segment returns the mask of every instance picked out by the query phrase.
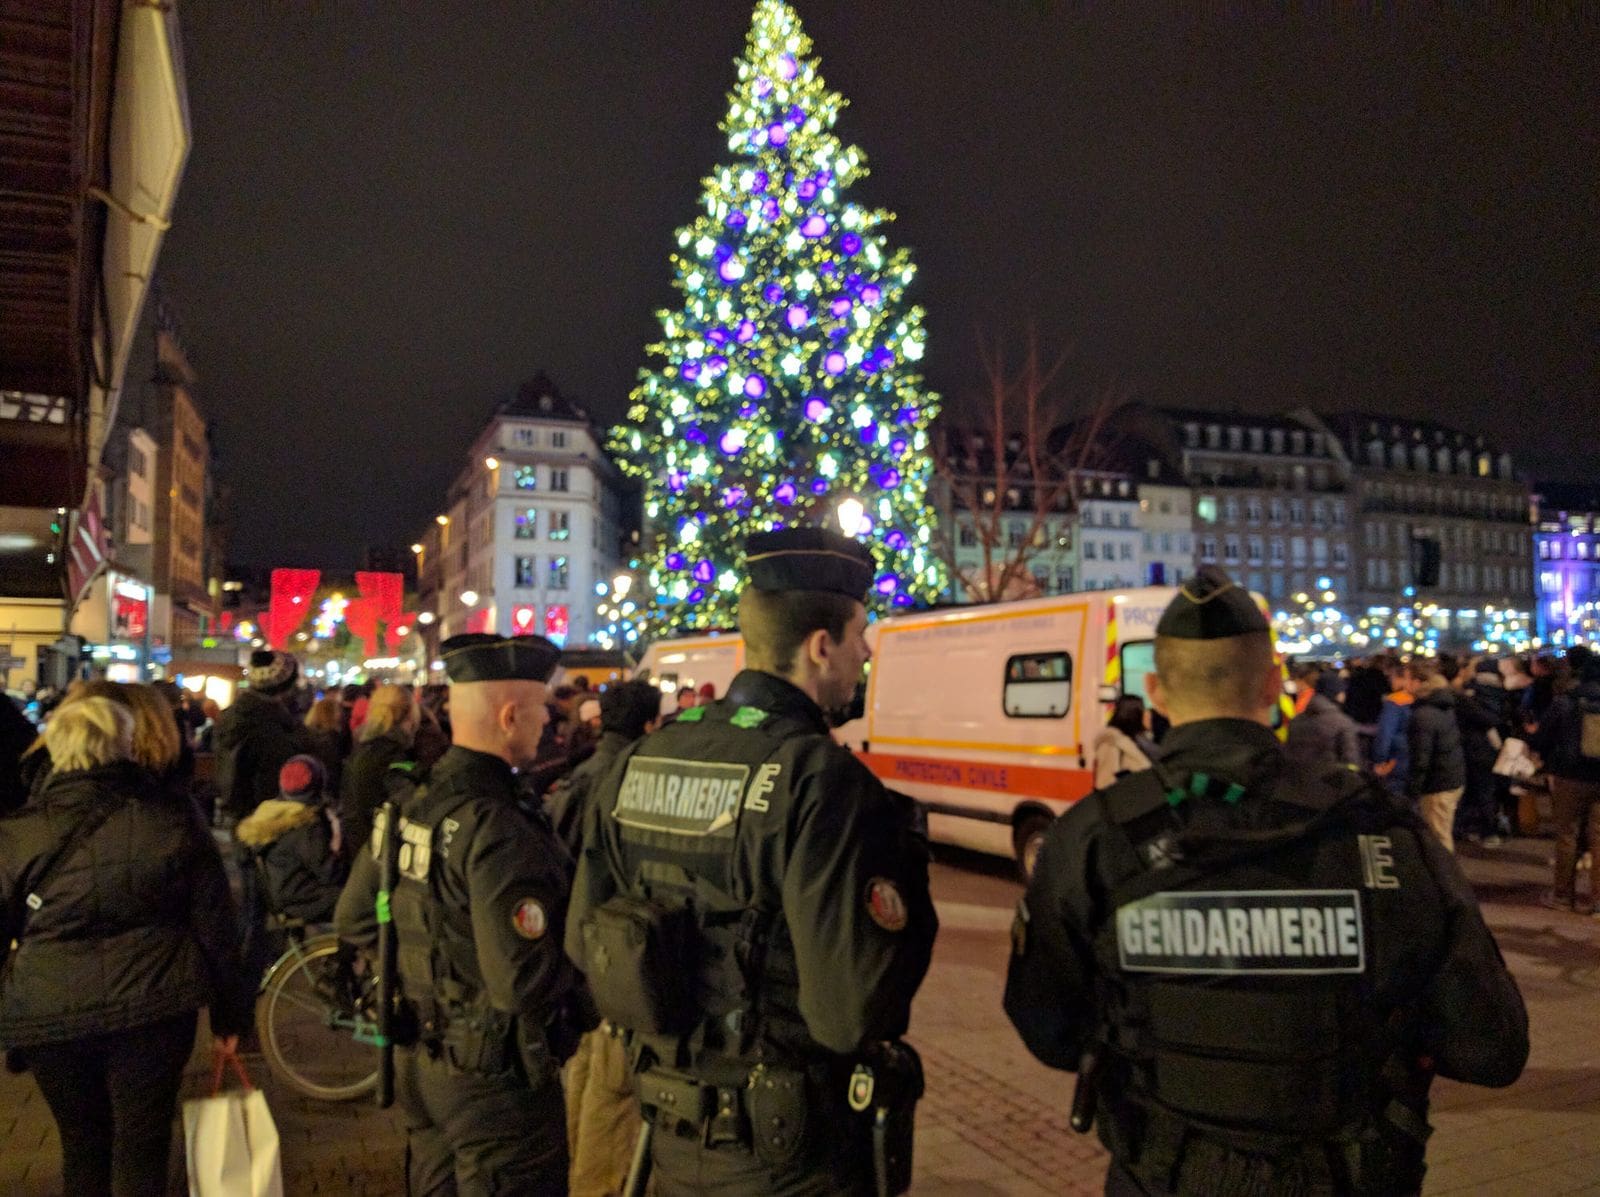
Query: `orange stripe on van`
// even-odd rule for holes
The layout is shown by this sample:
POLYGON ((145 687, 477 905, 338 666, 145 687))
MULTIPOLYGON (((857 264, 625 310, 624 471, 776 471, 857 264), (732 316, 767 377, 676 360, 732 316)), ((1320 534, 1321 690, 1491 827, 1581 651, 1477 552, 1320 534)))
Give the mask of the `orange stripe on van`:
POLYGON ((911 782, 1048 799, 1070 803, 1087 795, 1093 788, 1093 772, 1082 769, 1055 769, 1001 762, 962 760, 903 755, 870 751, 856 754, 887 785, 911 782))

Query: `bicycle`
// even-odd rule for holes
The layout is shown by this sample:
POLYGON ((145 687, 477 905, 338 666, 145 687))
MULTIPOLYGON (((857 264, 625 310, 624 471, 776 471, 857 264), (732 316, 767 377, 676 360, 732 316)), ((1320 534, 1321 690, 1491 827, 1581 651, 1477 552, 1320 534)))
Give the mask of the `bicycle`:
POLYGON ((378 1029, 374 1009, 376 982, 375 970, 368 966, 362 975, 340 967, 338 935, 331 933, 308 935, 305 921, 273 914, 268 925, 287 936, 287 948, 268 970, 260 987, 256 1018, 260 1044, 273 1074, 302 1095, 325 1101, 349 1101, 373 1092, 378 1080, 378 1029))

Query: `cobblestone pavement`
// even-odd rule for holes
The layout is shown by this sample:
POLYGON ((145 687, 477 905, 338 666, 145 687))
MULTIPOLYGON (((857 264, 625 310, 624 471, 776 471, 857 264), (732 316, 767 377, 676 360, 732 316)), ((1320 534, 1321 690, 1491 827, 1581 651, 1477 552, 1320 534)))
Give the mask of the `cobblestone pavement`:
MULTIPOLYGON (((999 1011, 1010 911, 1018 890, 1003 864, 964 855, 937 866, 935 884, 943 926, 930 977, 914 1008, 911 1037, 925 1058, 929 1093, 919 1111, 915 1194, 931 1197, 1016 1197, 1099 1193, 1106 1160, 1096 1140, 1072 1134, 1065 1121, 1072 1077, 1043 1068, 1028 1056, 999 1011)), ((1524 1077, 1508 1090, 1490 1091, 1441 1082, 1436 1088, 1427 1194, 1538 1195, 1600 1191, 1600 921, 1542 909, 1536 901, 1547 875, 1548 840, 1525 840, 1463 859, 1504 952, 1520 982, 1532 1014, 1533 1054, 1524 1077)), ((254 1064, 281 1131, 287 1194, 400 1194, 403 1139, 397 1116, 361 1103, 330 1106, 283 1093, 258 1059, 254 1064)), ((59 1159, 55 1127, 30 1078, 0 1074, 0 1193, 39 1197, 57 1192, 59 1159)), ((198 1094, 209 1081, 204 1053, 197 1049, 186 1091, 198 1094)), ((175 1153, 175 1192, 182 1192, 181 1148, 175 1153)))

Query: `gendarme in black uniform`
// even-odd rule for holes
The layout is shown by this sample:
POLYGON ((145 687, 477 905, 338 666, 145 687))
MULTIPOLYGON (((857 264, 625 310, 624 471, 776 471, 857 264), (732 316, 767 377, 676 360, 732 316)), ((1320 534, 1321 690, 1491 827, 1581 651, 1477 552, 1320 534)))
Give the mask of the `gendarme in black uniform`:
MULTIPOLYGON (((400 878, 392 897, 401 996, 414 1024, 396 1052, 396 1093, 408 1125, 408 1182, 412 1194, 565 1194, 568 1162, 563 1104, 557 1069, 566 1008, 580 982, 561 949, 571 861, 547 825, 519 810, 511 765, 497 756, 453 745, 416 789, 402 789, 400 878)), ((557 665, 559 650, 543 638, 470 635, 447 640, 441 650, 452 683, 516 679, 546 682, 557 665)), ((368 948, 378 939, 374 909, 385 826, 379 821, 370 851, 359 853, 335 914, 340 936, 368 948)))
MULTIPOLYGON (((1085 1130, 1097 1095, 1099 1135, 1114 1157, 1107 1193, 1402 1194, 1420 1190, 1431 1076, 1501 1087, 1517 1078, 1529 1052, 1525 1008, 1458 866, 1414 817, 1349 770, 1295 771, 1265 725, 1242 719, 1207 719, 1174 726, 1154 767, 1087 798, 1052 826, 1015 927, 1004 1007, 1030 1050, 1047 1065, 1081 1072, 1073 1124, 1085 1130)), ((1267 632, 1267 622, 1246 593, 1209 571, 1176 598, 1156 630, 1159 638, 1209 640, 1267 632)))
MULTIPOLYGON (((806 693, 774 674, 746 669, 733 680, 723 701, 688 711, 626 752, 594 790, 567 934, 568 951, 585 971, 602 1013, 630 1031, 643 1056, 638 1092, 653 1123, 654 1190, 659 1194, 791 1194, 872 1192, 873 1124, 882 1108, 888 1171, 909 1163, 909 1114, 921 1081, 909 1048, 879 1049, 906 1030, 910 1003, 928 967, 937 924, 928 891, 926 846, 914 832, 911 808, 830 737, 824 713, 806 693)), ((748 547, 752 586, 769 590, 828 590, 860 600, 872 579, 871 557, 856 543, 820 530, 799 529, 753 536, 748 547)))

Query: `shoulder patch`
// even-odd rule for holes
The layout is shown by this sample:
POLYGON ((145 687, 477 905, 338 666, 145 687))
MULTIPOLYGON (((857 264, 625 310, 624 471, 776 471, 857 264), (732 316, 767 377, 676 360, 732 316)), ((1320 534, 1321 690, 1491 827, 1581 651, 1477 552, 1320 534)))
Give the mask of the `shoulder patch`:
POLYGON ((537 941, 544 936, 548 928, 548 920, 543 907, 538 900, 530 897, 521 899, 514 908, 512 915, 513 926, 518 935, 528 940, 537 941))
POLYGON ((697 706, 688 709, 676 715, 676 721, 682 723, 691 723, 698 722, 704 719, 706 708, 697 706))
POLYGON ((729 720, 731 725, 743 729, 752 729, 758 727, 768 719, 768 713, 760 708, 745 706, 740 706, 729 720))
POLYGON ((904 901, 895 884, 886 878, 874 877, 868 884, 866 892, 866 905, 869 915, 875 923, 886 931, 897 932, 904 930, 908 921, 908 914, 904 901))

